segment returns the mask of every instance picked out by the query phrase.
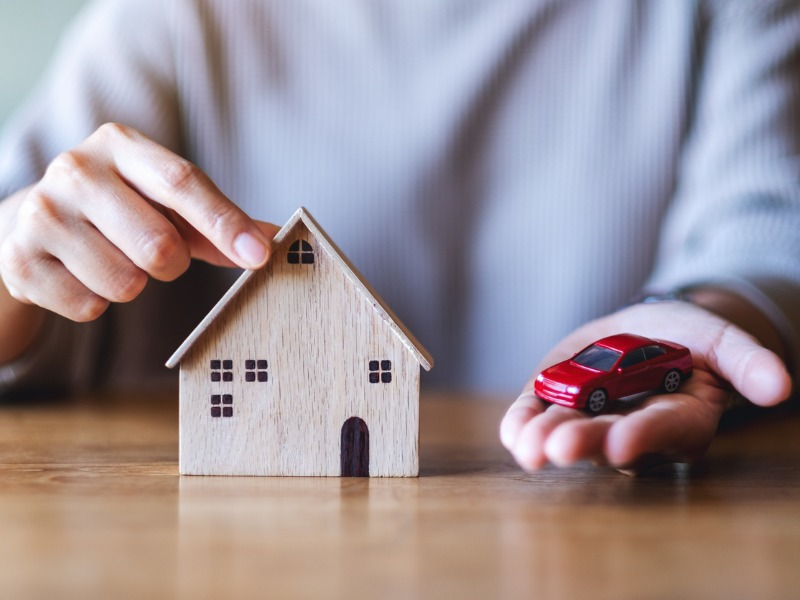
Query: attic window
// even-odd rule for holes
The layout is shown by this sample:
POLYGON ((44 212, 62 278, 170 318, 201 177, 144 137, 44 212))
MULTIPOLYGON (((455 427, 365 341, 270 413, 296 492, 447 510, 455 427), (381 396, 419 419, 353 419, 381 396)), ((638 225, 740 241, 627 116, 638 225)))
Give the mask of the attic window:
POLYGON ((268 371, 267 373, 268 364, 267 360, 260 359, 256 360, 251 359, 249 360, 245 360, 245 382, 267 382, 268 380, 268 371))
POLYGON ((291 245, 287 254, 287 260, 289 264, 314 264, 314 254, 312 246, 306 240, 297 240, 291 245))
POLYGON ((218 382, 222 381, 226 382, 233 382, 233 361, 229 359, 223 360, 213 359, 210 361, 211 375, 211 382, 218 382))
POLYGON ((369 383, 383 383, 387 384, 392 382, 392 364, 390 360, 382 360, 369 360, 369 383))

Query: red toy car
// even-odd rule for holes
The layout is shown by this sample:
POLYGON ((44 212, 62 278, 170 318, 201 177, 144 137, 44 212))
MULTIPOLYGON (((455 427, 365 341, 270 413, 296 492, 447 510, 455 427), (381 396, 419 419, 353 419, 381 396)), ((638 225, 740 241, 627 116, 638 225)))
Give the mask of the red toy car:
POLYGON ((675 392, 683 380, 691 376, 693 369, 692 356, 687 348, 671 342, 655 340, 632 334, 619 334, 599 340, 567 360, 547 368, 537 376, 534 385, 535 394, 540 398, 549 402, 572 408, 583 408, 594 415, 604 411, 612 400, 659 388, 666 392, 675 392))

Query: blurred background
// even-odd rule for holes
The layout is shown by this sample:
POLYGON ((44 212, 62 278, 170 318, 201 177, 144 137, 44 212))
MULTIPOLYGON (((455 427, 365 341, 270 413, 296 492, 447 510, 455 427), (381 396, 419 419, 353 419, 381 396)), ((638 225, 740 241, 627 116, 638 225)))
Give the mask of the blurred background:
POLYGON ((0 128, 4 125, 16 106, 20 104, 31 90, 47 64, 51 55, 55 49, 61 34, 70 20, 88 0, 0 0, 0 128))

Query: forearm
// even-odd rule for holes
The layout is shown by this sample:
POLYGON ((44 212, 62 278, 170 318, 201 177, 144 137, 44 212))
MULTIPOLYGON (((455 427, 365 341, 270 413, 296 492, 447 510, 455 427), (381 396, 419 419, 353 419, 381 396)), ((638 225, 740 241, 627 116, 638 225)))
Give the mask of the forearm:
MULTIPOLYGON (((0 279, 0 365, 5 364, 17 358, 27 350, 40 332, 44 322, 45 311, 39 307, 23 303, 14 299, 0 279)), ((29 189, 24 189, 0 203, 0 222, 7 225, 0 234, 0 244, 1 246, 9 226, 13 222, 18 205, 29 189)))

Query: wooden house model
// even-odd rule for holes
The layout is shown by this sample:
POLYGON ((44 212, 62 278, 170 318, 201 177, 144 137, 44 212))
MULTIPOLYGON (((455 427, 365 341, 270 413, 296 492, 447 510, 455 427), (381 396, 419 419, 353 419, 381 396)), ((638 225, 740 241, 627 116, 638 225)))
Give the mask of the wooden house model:
POLYGON ((271 260, 258 271, 245 271, 167 362, 170 368, 180 363, 180 473, 199 475, 328 476, 417 476, 418 472, 419 396, 420 367, 431 369, 432 358, 363 279, 307 211, 301 207, 274 238, 271 260))

